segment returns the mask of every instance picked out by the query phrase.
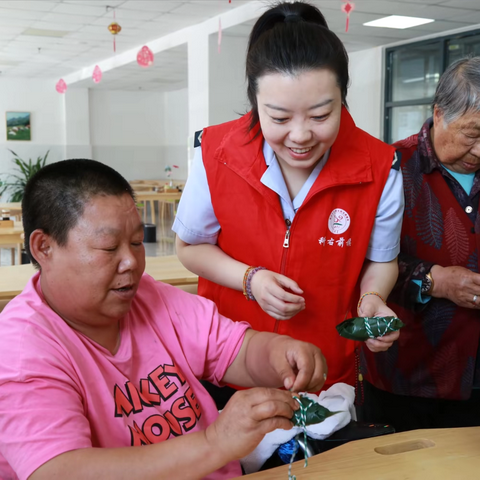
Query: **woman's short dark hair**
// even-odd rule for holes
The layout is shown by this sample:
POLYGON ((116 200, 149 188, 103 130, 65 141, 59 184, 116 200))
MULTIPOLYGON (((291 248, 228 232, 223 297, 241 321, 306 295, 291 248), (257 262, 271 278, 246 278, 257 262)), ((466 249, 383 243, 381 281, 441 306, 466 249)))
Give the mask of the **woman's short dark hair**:
POLYGON ((120 196, 127 193, 134 199, 134 192, 128 181, 112 168, 97 161, 85 159, 71 159, 50 164, 41 169, 27 182, 22 203, 22 211, 26 250, 33 264, 38 268, 39 264, 32 255, 29 246, 30 236, 34 230, 40 229, 53 238, 58 245, 67 245, 69 231, 74 228, 83 214, 86 203, 96 195, 105 196, 109 195, 120 196))
POLYGON ((277 4, 267 11, 258 19, 251 32, 249 40, 246 63, 247 93, 252 109, 251 129, 256 125, 259 119, 257 101, 258 79, 267 74, 277 73, 293 75, 317 69, 327 69, 336 75, 338 85, 341 92, 342 103, 347 106, 346 99, 349 81, 348 66, 348 56, 343 44, 337 36, 330 30, 322 13, 315 7, 305 2, 283 3, 277 4))

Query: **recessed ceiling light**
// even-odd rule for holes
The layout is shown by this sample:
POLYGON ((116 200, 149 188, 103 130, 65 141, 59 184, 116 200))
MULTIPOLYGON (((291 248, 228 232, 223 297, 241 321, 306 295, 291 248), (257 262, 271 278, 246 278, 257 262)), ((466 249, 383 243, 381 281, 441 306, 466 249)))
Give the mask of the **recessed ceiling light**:
POLYGON ((363 24, 364 26, 379 27, 387 28, 404 29, 413 27, 433 22, 436 20, 432 19, 422 18, 417 17, 401 16, 393 15, 369 22, 363 24))
POLYGON ((29 28, 24 31, 21 35, 39 36, 48 37, 63 37, 71 32, 67 31, 53 30, 39 29, 29 28))

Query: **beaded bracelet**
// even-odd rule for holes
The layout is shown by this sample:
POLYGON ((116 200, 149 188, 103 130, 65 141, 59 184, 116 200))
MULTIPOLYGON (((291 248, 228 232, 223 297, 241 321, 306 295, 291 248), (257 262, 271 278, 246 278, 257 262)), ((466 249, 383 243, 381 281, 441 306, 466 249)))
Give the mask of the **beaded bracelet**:
POLYGON ((373 291, 369 292, 367 292, 362 295, 359 300, 357 306, 357 312, 359 316, 360 314, 360 309, 363 299, 368 295, 374 295, 380 298, 385 305, 386 303, 386 302, 382 296, 377 292, 373 291))
POLYGON ((264 270, 267 268, 263 267, 259 266, 260 267, 255 267, 249 266, 251 267, 248 267, 244 275, 243 282, 243 293, 247 300, 251 300, 255 301, 256 300, 251 290, 251 281, 254 274, 260 270, 264 270))

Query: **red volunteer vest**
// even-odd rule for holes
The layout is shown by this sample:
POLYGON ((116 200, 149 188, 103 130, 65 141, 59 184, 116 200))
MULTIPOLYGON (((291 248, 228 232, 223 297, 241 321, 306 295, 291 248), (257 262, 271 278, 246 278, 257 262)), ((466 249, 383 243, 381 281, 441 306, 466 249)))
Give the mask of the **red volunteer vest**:
POLYGON ((355 379, 354 354, 355 342, 343 339, 338 334, 334 326, 352 315, 358 295, 356 287, 369 242, 377 207, 394 157, 394 149, 357 128, 347 110, 343 109, 339 134, 331 150, 330 157, 295 216, 290 228, 289 242, 285 242, 287 229, 278 195, 260 182, 261 178, 267 168, 263 154, 263 137, 247 131, 250 118, 248 114, 237 120, 205 129, 202 138, 202 153, 215 214, 221 227, 217 243, 226 254, 249 265, 260 265, 295 280, 305 293, 306 309, 287 321, 277 321, 264 312, 256 302, 246 300, 242 293, 200 278, 198 293, 214 301, 222 314, 236 321, 248 321, 255 330, 275 332, 313 343, 321 349, 327 360, 329 370, 326 388, 337 382, 345 382, 353 385, 355 379))

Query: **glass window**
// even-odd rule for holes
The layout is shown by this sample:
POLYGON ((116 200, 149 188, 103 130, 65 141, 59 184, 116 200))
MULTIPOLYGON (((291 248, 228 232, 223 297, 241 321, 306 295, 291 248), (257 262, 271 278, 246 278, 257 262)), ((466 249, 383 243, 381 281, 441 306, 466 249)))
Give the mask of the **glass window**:
POLYGON ((455 61, 464 57, 468 55, 476 56, 480 56, 480 34, 475 35, 471 35, 463 38, 452 39, 447 42, 447 65, 449 65, 455 61))
POLYGON ((441 51, 439 41, 431 44, 426 44, 414 47, 410 46, 400 48, 393 52, 392 63, 392 94, 391 101, 398 102, 396 101, 414 100, 426 98, 431 98, 434 94, 440 75, 441 51))
POLYGON ((419 105, 415 106, 395 107, 390 108, 391 127, 390 138, 390 142, 395 142, 406 138, 419 132, 424 123, 432 114, 430 105, 419 105))
POLYGON ((454 35, 440 37, 416 43, 411 43, 386 49, 386 83, 384 113, 384 141, 391 143, 407 137, 418 132, 425 120, 431 116, 431 104, 441 75, 452 62, 467 56, 480 56, 480 30, 476 30, 454 35))

